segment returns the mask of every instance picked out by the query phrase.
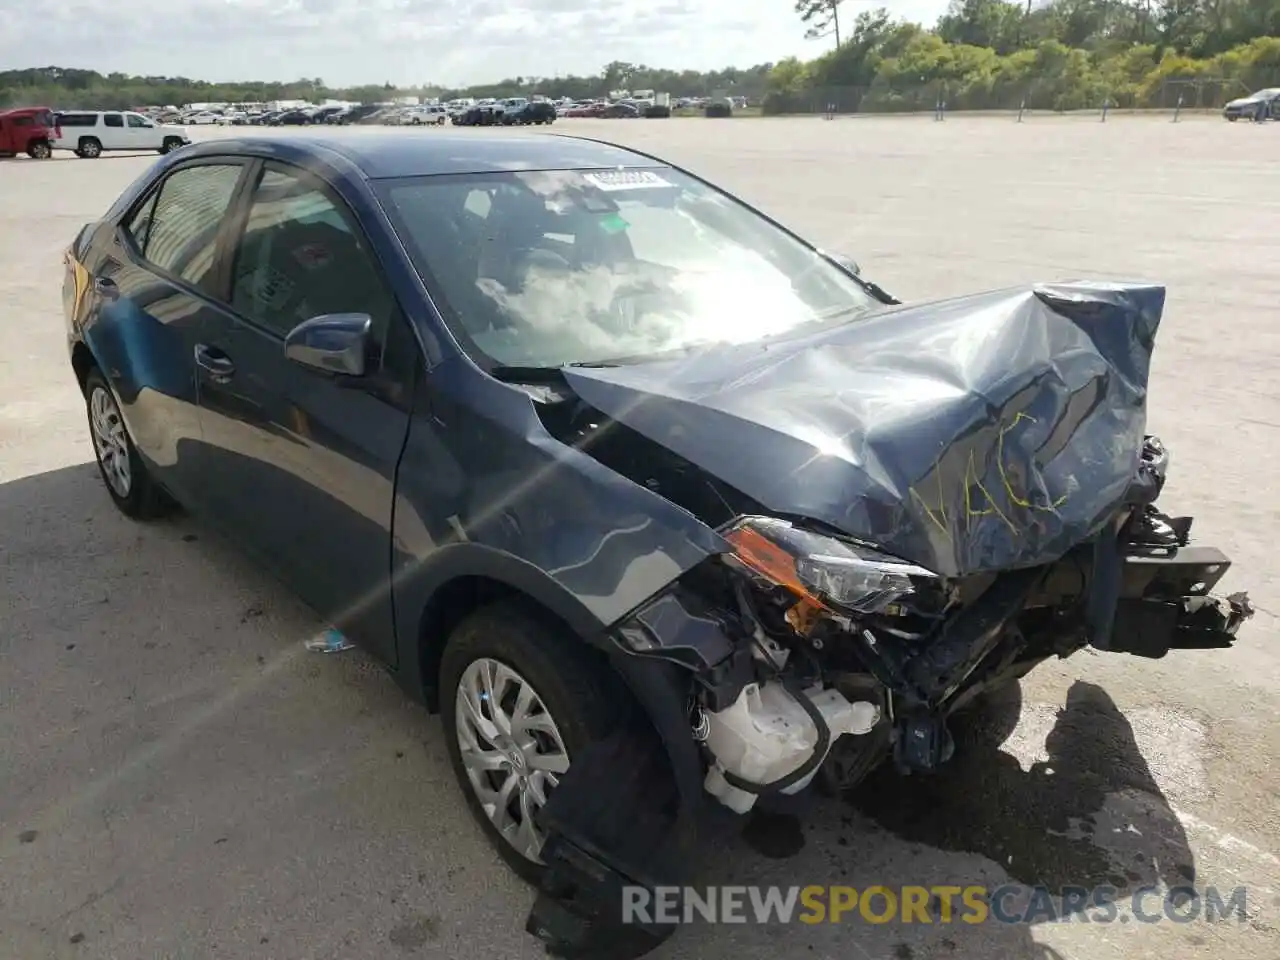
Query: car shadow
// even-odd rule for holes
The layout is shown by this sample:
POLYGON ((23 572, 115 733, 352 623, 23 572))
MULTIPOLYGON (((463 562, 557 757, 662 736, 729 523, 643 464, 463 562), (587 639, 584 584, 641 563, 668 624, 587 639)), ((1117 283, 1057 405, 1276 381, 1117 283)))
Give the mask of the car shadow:
POLYGON ((1044 744, 1044 756, 1025 770, 1014 756, 994 745, 962 744, 952 762, 934 775, 900 777, 888 766, 881 768, 848 799, 853 808, 904 840, 951 851, 977 853, 1001 865, 1015 882, 1059 889, 1065 886, 1114 886, 1123 891, 1159 884, 1175 887, 1195 882, 1194 858, 1182 824, 1169 805, 1140 752, 1131 726, 1102 686, 1076 680, 1044 744))

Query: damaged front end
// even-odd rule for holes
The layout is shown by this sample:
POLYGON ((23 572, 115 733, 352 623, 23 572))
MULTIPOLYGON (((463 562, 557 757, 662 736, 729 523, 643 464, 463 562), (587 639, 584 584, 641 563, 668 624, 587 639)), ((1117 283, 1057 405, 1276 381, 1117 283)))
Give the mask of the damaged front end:
POLYGON ((679 886, 691 881, 694 855, 714 831, 731 829, 765 796, 797 794, 819 779, 830 788, 850 788, 888 758, 904 774, 938 769, 955 751, 951 724, 981 694, 1017 680, 1047 658, 1067 656, 1085 647, 1157 658, 1171 650, 1228 648, 1253 610, 1245 594, 1214 595, 1231 562, 1222 552, 1190 542, 1191 520, 1157 510, 1170 459, 1160 440, 1144 434, 1146 365, 1163 298, 1144 288, 1056 288, 1007 302, 1007 342, 1023 350, 1019 367, 990 365, 958 391, 962 358, 943 368, 967 335, 999 341, 993 299, 948 305, 935 322, 900 313, 902 326, 954 332, 952 344, 935 335, 935 366, 894 350, 901 330, 887 327, 860 335, 880 361, 916 377, 910 397, 863 391, 897 416, 891 429, 862 429, 859 455, 823 456, 804 446, 832 405, 816 388, 803 411, 791 393, 792 428, 778 426, 778 407, 757 399, 785 383, 777 371, 787 365, 832 376, 842 404, 852 405, 838 350, 860 342, 813 344, 765 361, 749 357, 724 370, 724 384, 754 383, 756 397, 706 390, 707 377, 657 381, 626 370, 570 379, 595 438, 574 435, 564 420, 552 432, 693 512, 716 528, 726 546, 612 628, 615 664, 637 697, 637 718, 575 761, 542 812, 547 870, 527 928, 562 957, 635 957, 655 947, 672 928, 628 922, 622 911, 625 887, 679 886), (747 423, 754 438, 776 439, 774 466, 793 481, 790 487, 761 471, 731 470, 723 455, 733 444, 718 437, 730 423, 747 423), (928 503, 915 492, 926 488, 958 491, 928 503), (1023 420, 1038 426, 1015 437, 1009 425, 1023 420), (661 433, 674 415, 682 429, 661 433), (930 409, 920 396, 945 398, 930 409), (1051 496, 1054 485, 1076 496, 1051 496))
POLYGON ((623 958, 642 955, 657 946, 672 928, 626 921, 624 887, 682 886, 692 877, 691 857, 713 831, 728 830, 765 795, 800 793, 819 776, 839 788, 851 787, 889 757, 903 774, 937 769, 955 749, 948 721, 981 693, 1020 678, 1049 656, 1065 657, 1085 647, 1158 658, 1171 650, 1228 648, 1253 609, 1244 593, 1218 597, 1211 593, 1231 565, 1221 550, 1190 544, 1191 519, 1168 517, 1154 508, 1167 460, 1159 440, 1148 438, 1132 499, 1102 533, 1052 564, 948 580, 867 545, 805 524, 761 516, 740 517, 721 531, 731 550, 695 569, 628 619, 615 632, 621 668, 653 724, 637 721, 577 761, 545 809, 547 875, 528 925, 558 956, 623 958))

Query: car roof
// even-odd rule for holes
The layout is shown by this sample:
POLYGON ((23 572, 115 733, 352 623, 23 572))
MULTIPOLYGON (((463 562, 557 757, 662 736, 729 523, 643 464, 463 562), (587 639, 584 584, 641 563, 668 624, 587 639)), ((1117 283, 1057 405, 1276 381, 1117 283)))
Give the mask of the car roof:
POLYGON ((207 141, 182 152, 186 156, 210 153, 273 156, 294 160, 323 159, 326 154, 336 154, 357 167, 368 180, 430 175, 543 170, 666 167, 666 163, 619 146, 581 138, 560 135, 522 136, 495 135, 484 131, 470 131, 466 134, 434 133, 421 136, 383 133, 331 134, 207 141))

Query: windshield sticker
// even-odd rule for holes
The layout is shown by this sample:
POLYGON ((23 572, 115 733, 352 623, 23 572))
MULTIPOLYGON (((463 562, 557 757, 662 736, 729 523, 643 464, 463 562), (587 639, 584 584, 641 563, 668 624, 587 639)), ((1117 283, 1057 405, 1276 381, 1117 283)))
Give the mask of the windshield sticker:
POLYGON ((617 171, 600 171, 583 174, 583 179, 600 190, 608 192, 639 189, 664 188, 669 189, 676 186, 654 172, 645 170, 621 170, 617 171))
POLYGON ((629 223, 619 215, 615 213, 604 216, 599 220, 600 224, 606 233, 613 234, 621 233, 629 227, 629 223))

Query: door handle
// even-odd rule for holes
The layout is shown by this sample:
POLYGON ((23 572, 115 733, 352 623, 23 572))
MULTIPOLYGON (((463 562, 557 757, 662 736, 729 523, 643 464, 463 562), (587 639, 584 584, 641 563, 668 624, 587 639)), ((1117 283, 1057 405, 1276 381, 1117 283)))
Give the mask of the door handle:
POLYGON ((115 300, 119 298, 120 294, 119 288, 113 279, 106 277, 96 277, 94 280, 94 289, 97 294, 109 300, 115 300))
POLYGON ((212 347, 204 344, 197 344, 194 351, 195 363, 208 374, 210 379, 216 383, 228 383, 235 374, 235 367, 229 356, 216 347, 212 347))

